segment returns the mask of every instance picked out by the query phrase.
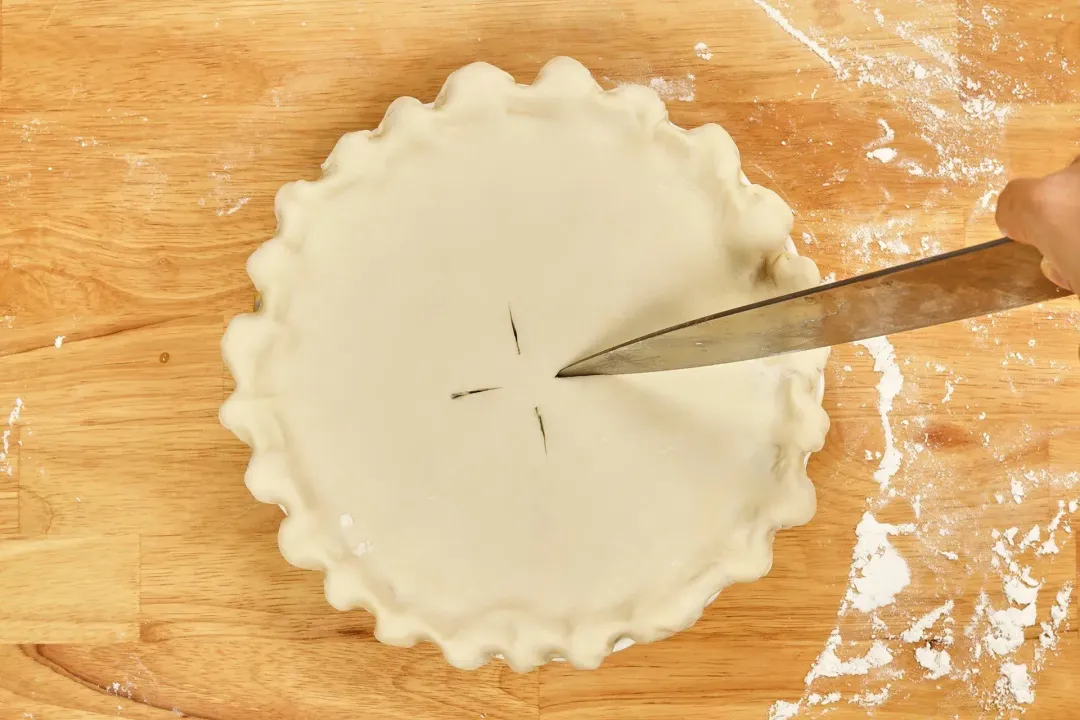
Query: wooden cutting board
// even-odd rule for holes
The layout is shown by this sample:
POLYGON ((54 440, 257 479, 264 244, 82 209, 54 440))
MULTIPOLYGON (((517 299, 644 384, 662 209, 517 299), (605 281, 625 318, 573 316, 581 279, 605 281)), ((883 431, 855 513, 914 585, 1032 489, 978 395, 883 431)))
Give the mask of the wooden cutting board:
POLYGON ((498 64, 526 83, 552 55, 574 55, 604 83, 644 82, 664 94, 676 124, 722 123, 738 142, 749 178, 779 191, 797 212, 796 245, 839 277, 996 237, 991 209, 1005 176, 1054 171, 1080 150, 1080 12, 1065 0, 1038 0, 1015 10, 964 1, 867 0, 506 1, 184 0, 3 0, 0 27, 0 428, 8 437, 0 472, 0 719, 166 718, 390 718, 733 719, 779 717, 887 718, 1073 717, 1080 664, 1075 597, 1055 623, 1050 607, 1077 574, 1077 532, 1065 532, 1080 456, 1077 307, 1070 301, 891 338, 902 385, 888 413, 876 384, 891 370, 885 351, 874 362, 865 347, 837 347, 827 373, 826 407, 834 421, 827 445, 809 464, 820 498, 815 521, 777 536, 774 568, 766 580, 726 590, 692 629, 660 643, 623 650, 589 673, 556 663, 520 676, 496 662, 476 672, 455 671, 429 644, 405 651, 376 643, 367 614, 334 612, 323 600, 320 575, 290 568, 276 551, 277 508, 255 503, 241 483, 249 452, 216 423, 217 409, 231 387, 218 350, 225 322, 254 304, 243 261, 274 232, 273 194, 284 181, 312 177, 342 132, 376 126, 387 104, 400 94, 432 99, 449 71, 476 59, 498 64), (912 576, 893 601, 869 613, 843 608, 863 513, 902 526, 888 541, 912 576), (1004 551, 1038 580, 1037 618, 1014 655, 971 655, 987 630, 987 608, 1006 608, 1004 551), (860 675, 804 679, 828 666, 827 639, 836 630, 841 660, 865 658, 876 640, 893 659, 860 675), (904 642, 902 631, 950 599, 954 608, 917 643, 904 642), (952 674, 930 681, 915 648, 950 651, 952 674), (1001 680, 1004 663, 1024 664, 1035 698, 1001 680), (873 480, 890 442, 901 460, 886 489, 873 480), (1057 644, 1039 661, 1035 654, 1044 620, 1057 644), (1040 542, 1018 547, 1035 524, 1040 542), (1044 545, 1060 508, 1053 549, 1044 545))

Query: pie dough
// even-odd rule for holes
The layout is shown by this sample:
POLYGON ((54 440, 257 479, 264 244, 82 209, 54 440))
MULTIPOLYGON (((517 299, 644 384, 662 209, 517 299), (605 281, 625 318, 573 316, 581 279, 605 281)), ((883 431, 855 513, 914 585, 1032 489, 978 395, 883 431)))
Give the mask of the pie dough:
POLYGON ((816 505, 804 460, 821 447, 829 424, 819 396, 827 350, 728 365, 652 374, 556 379, 560 368, 595 351, 656 329, 819 282, 817 267, 790 246, 791 212, 777 194, 742 180, 738 150, 717 124, 686 131, 668 122, 664 102, 649 88, 628 85, 604 92, 579 62, 557 57, 526 87, 492 65, 476 63, 452 73, 432 105, 403 97, 392 103, 378 129, 347 134, 337 143, 318 181, 290 183, 277 194, 278 233, 251 256, 247 269, 262 297, 261 310, 232 320, 222 344, 237 387, 220 412, 222 422, 254 450, 245 480, 255 498, 286 508, 278 543, 289 563, 326 572, 325 593, 336 609, 366 608, 376 616, 376 638, 398 646, 431 639, 458 668, 476 668, 498 654, 519 671, 559 656, 586 669, 598 665, 618 640, 653 641, 690 626, 720 589, 767 573, 775 530, 808 522, 816 505))

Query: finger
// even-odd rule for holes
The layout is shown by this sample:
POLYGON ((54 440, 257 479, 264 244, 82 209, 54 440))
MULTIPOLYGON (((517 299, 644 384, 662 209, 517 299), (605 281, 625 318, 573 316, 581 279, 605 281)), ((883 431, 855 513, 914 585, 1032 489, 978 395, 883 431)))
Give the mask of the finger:
POLYGON ((1027 199, 1030 194, 1030 180, 1016 180, 1008 183, 999 196, 995 216, 997 224, 1004 235, 1018 242, 1032 244, 1032 234, 1027 227, 1025 209, 1029 203, 1027 199))
POLYGON ((1049 259, 1043 258, 1041 262, 1040 267, 1043 273, 1050 281, 1067 290, 1074 291, 1070 284, 1065 278, 1057 269, 1049 259))

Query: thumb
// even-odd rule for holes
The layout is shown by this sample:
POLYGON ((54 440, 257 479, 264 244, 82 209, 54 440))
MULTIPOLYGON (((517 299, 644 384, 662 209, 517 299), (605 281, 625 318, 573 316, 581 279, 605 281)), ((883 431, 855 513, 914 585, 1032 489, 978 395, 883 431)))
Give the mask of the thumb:
POLYGON ((1032 220, 1029 216, 1030 198, 1036 181, 1028 179, 1021 179, 1009 182, 1001 193, 998 200, 995 217, 997 225, 1004 235, 1016 241, 1024 244, 1033 245, 1036 235, 1032 220))
POLYGON ((1074 291, 1069 282, 1058 270, 1048 258, 1044 257, 1041 262, 1041 269, 1046 278, 1057 285, 1070 291, 1074 291))

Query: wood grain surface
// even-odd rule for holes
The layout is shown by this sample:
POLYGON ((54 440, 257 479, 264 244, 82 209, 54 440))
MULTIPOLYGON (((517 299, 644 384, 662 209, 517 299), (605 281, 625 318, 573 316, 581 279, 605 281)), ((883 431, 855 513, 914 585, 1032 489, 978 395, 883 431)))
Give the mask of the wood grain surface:
MULTIPOLYGON (((320 575, 290 568, 276 551, 277 508, 255 503, 242 484, 248 450, 217 424, 217 410, 231 383, 220 358, 219 339, 228 318, 253 307, 244 259, 274 232, 273 194, 284 181, 312 177, 342 132, 375 126, 389 102, 403 94, 431 100, 450 71, 475 59, 493 62, 527 83, 548 58, 565 53, 584 61, 604 84, 643 82, 662 90, 679 125, 721 122, 739 143, 748 176, 780 192, 797 212, 796 244, 838 277, 993 238, 992 198, 1007 176, 1053 171, 1080 152, 1080 13, 1073 1, 1044 0, 1000 8, 965 0, 713 0, 473 1, 319 0, 1 0, 0 21, 0 429, 8 433, 0 470, 0 717, 75 720, 104 717, 481 719, 541 717, 565 720, 766 719, 778 700, 801 704, 798 717, 884 718, 1076 717, 1080 656, 1075 599, 1057 633, 1058 643, 1035 675, 1039 624, 1027 628, 1022 658, 1034 677, 1035 702, 1015 707, 995 692, 999 662, 973 659, 964 627, 982 601, 1002 608, 1002 574, 992 561, 996 531, 1050 524, 1061 502, 1080 497, 1080 389, 1076 300, 892 337, 905 386, 887 417, 904 461, 888 493, 872 479, 885 443, 874 364, 865 347, 837 347, 827 371, 826 407, 834 421, 827 446, 810 461, 820 506, 813 523, 777 536, 774 569, 764 580, 726 590, 695 627, 666 641, 620 651, 591 673, 556 663, 522 676, 495 662, 473 673, 454 670, 427 644, 406 651, 377 644, 365 612, 337 613, 324 602, 320 575), (849 581, 856 525, 868 510, 883 522, 918 524, 917 532, 890 538, 911 569, 911 584, 876 616, 838 615, 849 581), (929 682, 899 632, 947 598, 955 601, 954 666, 970 671, 929 682), (843 657, 862 657, 873 639, 887 639, 895 657, 887 669, 803 683, 834 628, 844 636, 843 657), (899 155, 887 164, 866 154, 886 145, 899 155)), ((1058 551, 1024 557, 1041 583, 1038 618, 1047 621, 1055 593, 1078 578, 1076 534, 1057 532, 1058 551)), ((949 642, 939 625, 931 642, 949 642)))

